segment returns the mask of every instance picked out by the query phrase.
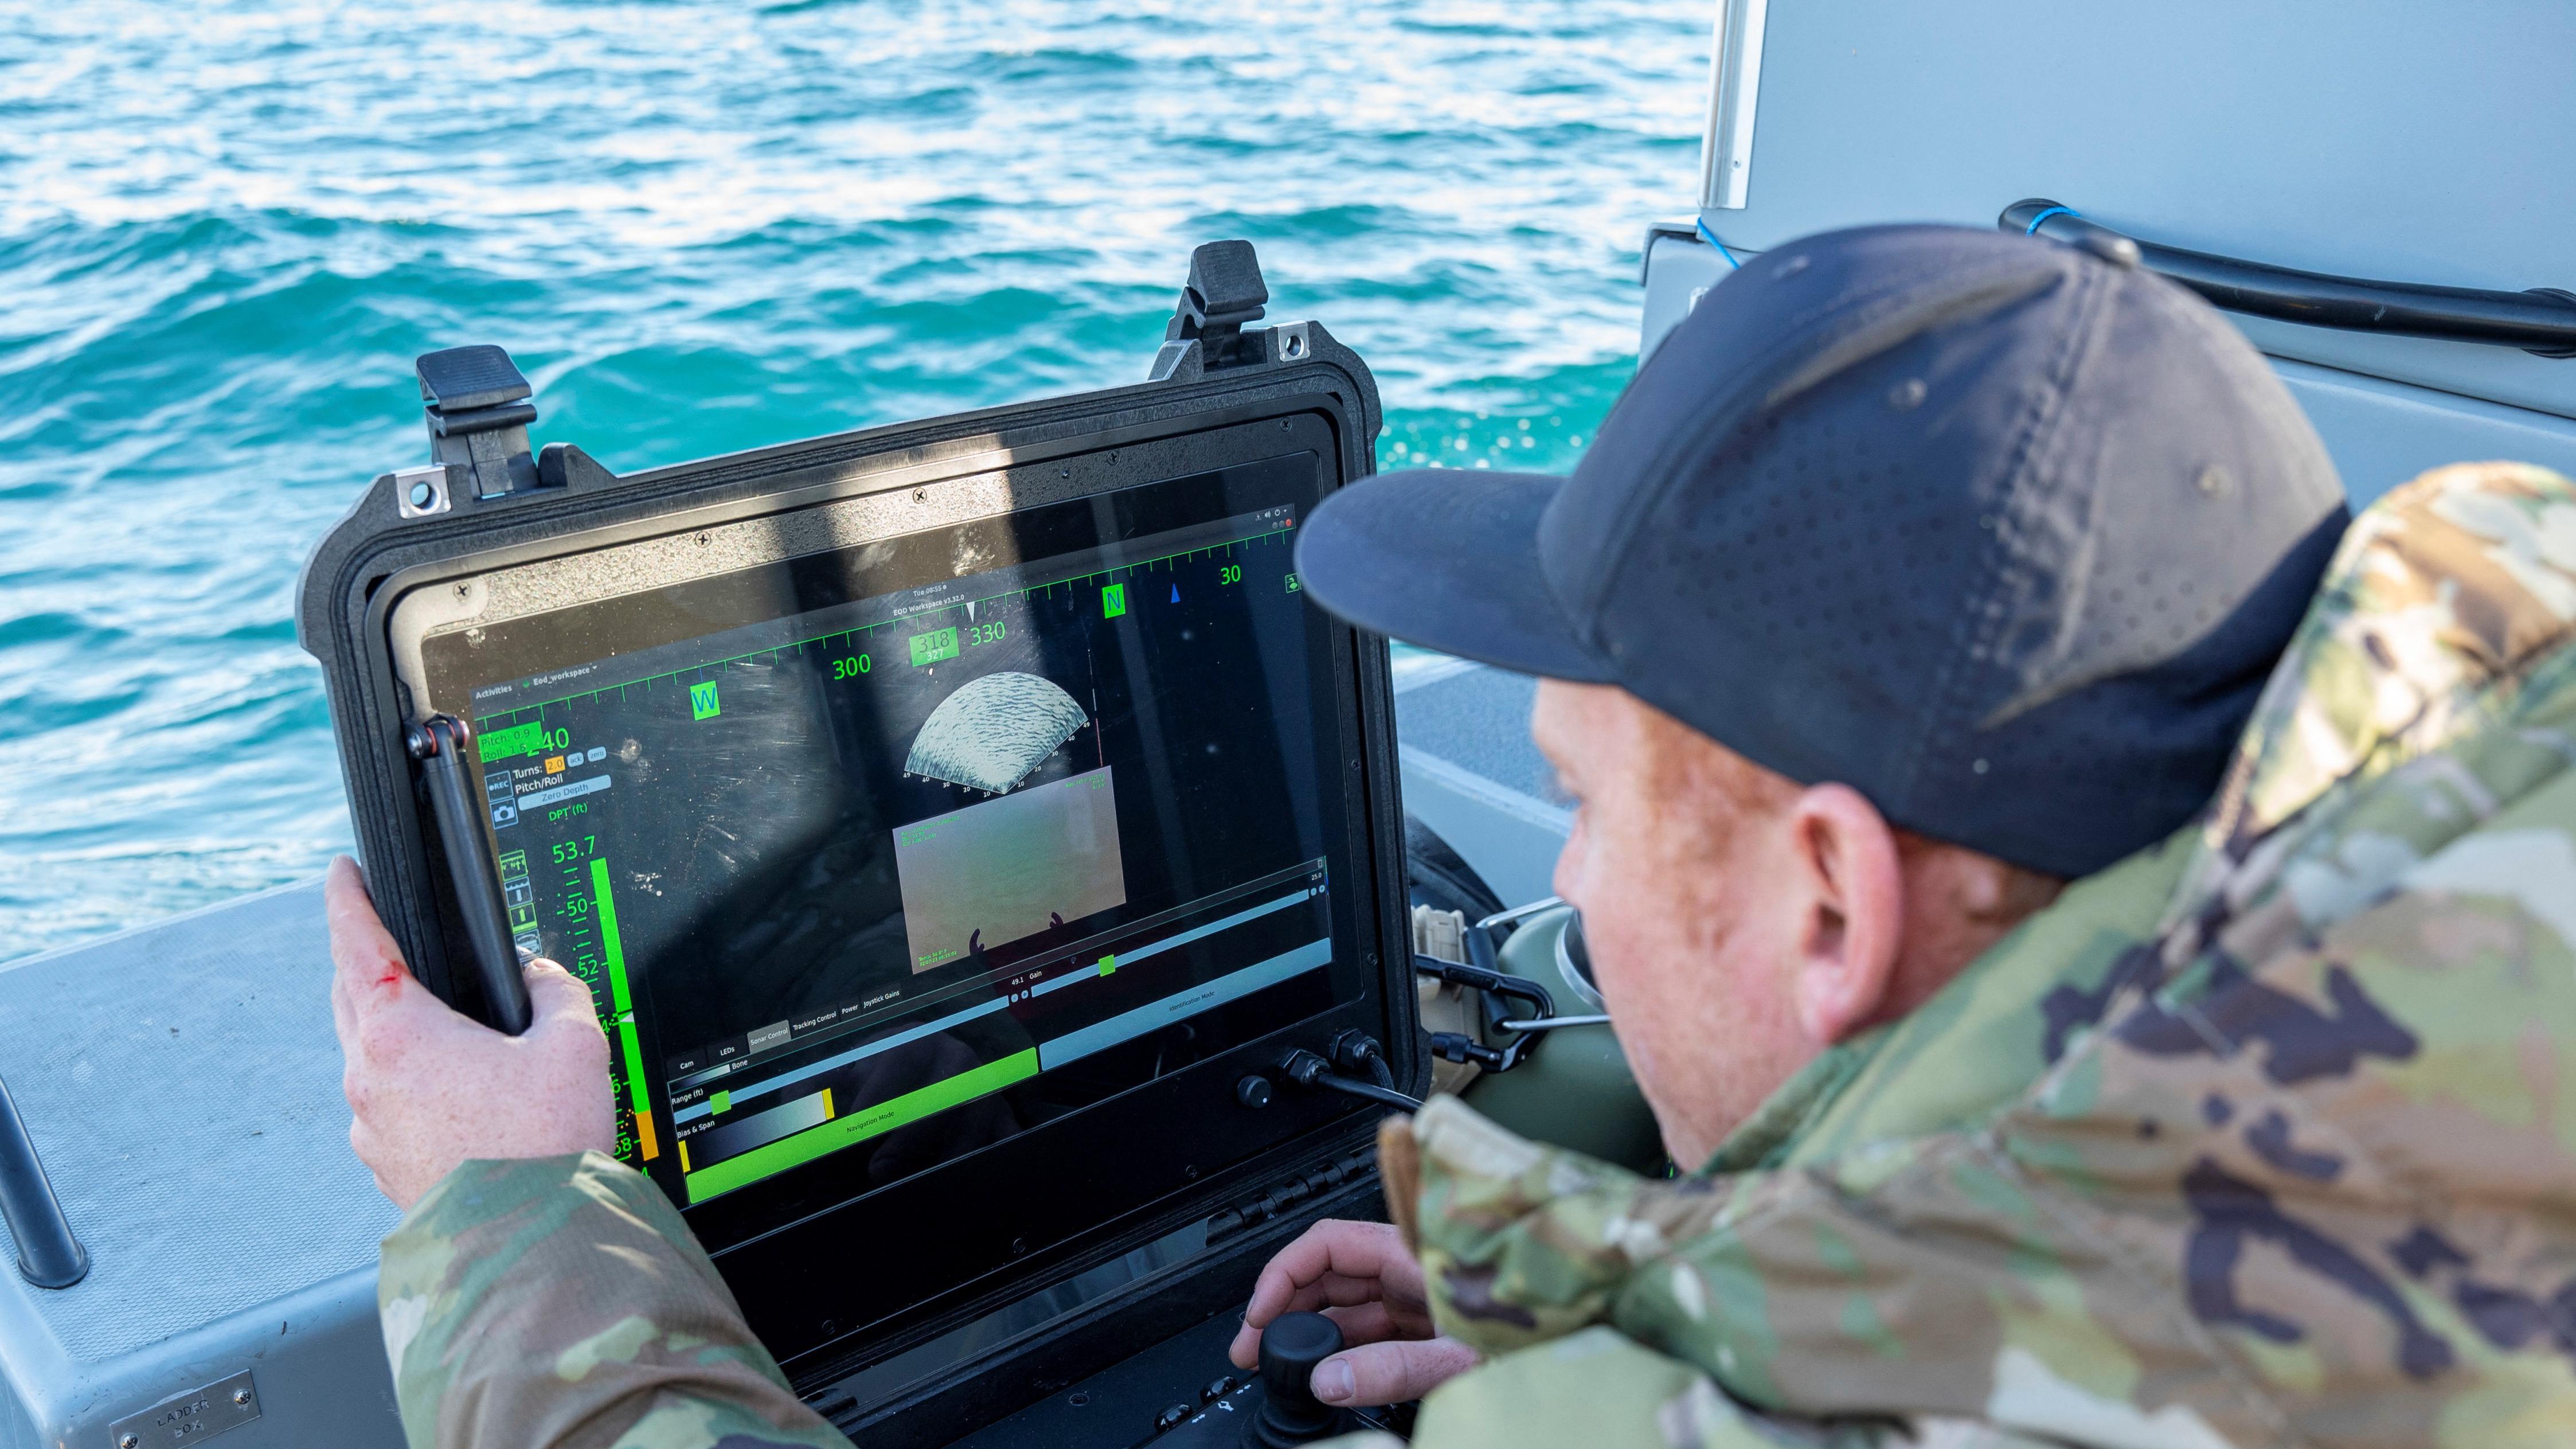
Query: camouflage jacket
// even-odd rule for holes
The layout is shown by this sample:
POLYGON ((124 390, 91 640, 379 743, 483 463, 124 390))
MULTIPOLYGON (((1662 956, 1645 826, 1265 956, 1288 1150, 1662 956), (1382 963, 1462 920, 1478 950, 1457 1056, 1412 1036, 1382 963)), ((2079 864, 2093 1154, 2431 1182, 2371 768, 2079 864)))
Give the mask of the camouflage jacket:
MULTIPOLYGON (((2201 829, 2080 884, 1905 1021, 1814 1062, 1692 1178, 1658 1182, 1509 1136, 1445 1097, 1384 1134, 1389 1199, 1428 1269, 1440 1323, 1490 1356, 1425 1404, 1417 1444, 1538 1445, 2489 1445, 2576 1439, 2576 772, 2576 487, 2537 469, 2485 464, 2428 474, 2356 520, 2201 829)), ((595 1157, 466 1165, 426 1197, 386 1243, 380 1301, 406 1429, 414 1444, 840 1445, 844 1441, 792 1397, 671 1207, 642 1177, 595 1157)))
POLYGON ((1490 1356, 1425 1403, 1417 1445, 2071 1444, 2093 1446, 2487 1446, 2576 1443, 2576 770, 2576 486, 2536 468, 2479 464, 2436 471, 2370 508, 2354 523, 2199 829, 2078 887, 1887 1036, 1827 1055, 1782 1092, 1704 1175, 1658 1182, 1512 1137, 1447 1098, 1385 1132, 1388 1191, 1429 1274, 1438 1322, 1490 1356))
POLYGON ((602 1154, 465 1164, 426 1193, 381 1245, 380 1316, 406 1438, 415 1449, 537 1449, 541 1446, 627 1446, 631 1449, 753 1449, 782 1446, 846 1449, 849 1442, 796 1397, 669 1199, 645 1177, 602 1154))

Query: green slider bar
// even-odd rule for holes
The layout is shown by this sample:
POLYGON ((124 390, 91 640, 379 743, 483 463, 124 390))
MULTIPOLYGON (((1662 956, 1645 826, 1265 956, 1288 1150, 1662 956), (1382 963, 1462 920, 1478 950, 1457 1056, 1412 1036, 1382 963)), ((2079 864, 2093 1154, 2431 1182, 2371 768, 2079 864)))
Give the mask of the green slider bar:
POLYGON ((687 1175, 684 1180, 691 1205, 986 1095, 1038 1074, 1038 1055, 1034 1047, 767 1144, 687 1175))
POLYGON ((633 1110, 640 1116, 649 1116, 640 1046, 634 1025, 630 986, 626 970, 607 863, 603 857, 593 857, 590 872, 595 919, 599 933, 604 967, 610 981, 614 1022, 621 1047, 633 1110))

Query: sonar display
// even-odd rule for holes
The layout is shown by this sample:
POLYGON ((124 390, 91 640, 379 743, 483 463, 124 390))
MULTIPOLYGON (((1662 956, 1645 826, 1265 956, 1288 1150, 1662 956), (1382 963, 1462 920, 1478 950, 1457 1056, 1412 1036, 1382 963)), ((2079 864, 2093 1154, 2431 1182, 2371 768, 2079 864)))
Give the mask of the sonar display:
POLYGON ((905 773, 939 779, 993 794, 1010 791, 1088 722, 1083 710, 1066 692, 1044 678, 1016 671, 1001 671, 972 680, 940 703, 921 727, 904 764, 905 773))
POLYGON ((1292 565, 1293 528, 1316 492, 1314 455, 1293 455, 428 638, 422 656, 442 697, 470 696, 506 897, 520 942, 587 979, 614 1047, 623 1157, 689 1207, 814 1164, 836 1191, 895 1180, 1175 1070, 1362 989, 1359 966, 1337 962, 1324 861, 1339 817, 1331 626, 1304 603, 1292 565), (959 560, 1016 560, 961 572, 959 560))

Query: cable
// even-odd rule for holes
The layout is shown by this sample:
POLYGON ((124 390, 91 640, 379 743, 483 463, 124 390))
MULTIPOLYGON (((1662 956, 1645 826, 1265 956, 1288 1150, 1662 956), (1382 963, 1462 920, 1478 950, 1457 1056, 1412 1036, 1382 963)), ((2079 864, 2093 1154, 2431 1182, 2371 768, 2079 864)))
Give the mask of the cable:
POLYGON ((1281 1074, 1297 1087, 1326 1090, 1375 1102, 1406 1111, 1417 1111, 1424 1105, 1420 1100, 1388 1087, 1335 1074, 1330 1070, 1332 1063, 1312 1051, 1300 1049, 1290 1053, 1281 1066, 1281 1074))
POLYGON ((1391 1089, 1395 1086, 1391 1068, 1379 1051, 1372 1045, 1365 1055, 1370 1080, 1380 1087, 1391 1089))
POLYGON ((1537 1015, 1552 1018, 1558 1014, 1551 994, 1539 983, 1479 966, 1452 962, 1417 953, 1414 958, 1416 974, 1430 976, 1446 983, 1525 1001, 1538 1008, 1537 1015))
POLYGON ((2062 214, 2080 218, 2082 214, 2073 208, 2060 205, 2052 205, 2036 214, 2025 229, 2025 236, 2035 235, 2041 225, 2052 217, 2062 214))
POLYGON ((1735 256, 1707 225, 1704 219, 1695 218, 1694 226, 1700 236, 1719 251, 1733 269, 1740 269, 1742 263, 1735 256))
POLYGON ((1379 1042, 1362 1032, 1354 1030, 1341 1033, 1334 1040, 1330 1057, 1331 1063, 1346 1072, 1363 1072, 1367 1079, 1382 1088, 1394 1089, 1395 1083, 1391 1067, 1385 1059, 1379 1042))
POLYGON ((1423 1105, 1421 1100, 1376 1084, 1327 1073, 1318 1075, 1310 1085, 1375 1102, 1405 1111, 1419 1111, 1423 1105))
MULTIPOLYGON (((1414 957, 1416 974, 1431 976, 1450 984, 1529 1003, 1538 1019, 1553 1020, 1558 1014, 1551 994, 1539 983, 1477 965, 1454 963, 1419 953, 1414 957)), ((1435 1056, 1453 1063, 1473 1062, 1490 1073, 1516 1068, 1540 1038, 1540 1033, 1522 1031, 1501 1049, 1492 1048, 1463 1033, 1433 1033, 1428 1044, 1435 1056)), ((1483 932, 1470 932, 1471 944, 1484 940, 1483 932)), ((1492 955, 1491 947, 1483 947, 1483 954, 1492 955)))
POLYGON ((1571 1027, 1606 1025, 1612 1020, 1605 1014, 1582 1015, 1528 1019, 1506 1019, 1497 1023, 1499 1029, 1520 1032, 1536 1032, 1571 1027))

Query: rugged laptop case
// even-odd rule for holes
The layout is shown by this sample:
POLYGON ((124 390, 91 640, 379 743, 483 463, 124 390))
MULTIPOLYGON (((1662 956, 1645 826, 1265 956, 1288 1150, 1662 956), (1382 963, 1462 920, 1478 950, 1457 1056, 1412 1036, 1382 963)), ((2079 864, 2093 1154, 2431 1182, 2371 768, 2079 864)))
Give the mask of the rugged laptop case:
MULTIPOLYGON (((460 349, 421 360, 432 463, 380 475, 312 553, 299 582, 298 640, 321 663, 358 843, 379 912, 425 985, 490 1020, 463 953, 455 892, 447 887, 439 828, 404 740, 410 719, 388 651, 387 607, 397 595, 448 573, 480 572, 557 551, 568 535, 608 543, 861 495, 901 495, 923 481, 971 473, 1061 471, 1077 494, 1121 485, 1109 468, 1088 488, 1054 460, 1266 418, 1312 414, 1330 425, 1344 481, 1370 474, 1382 411, 1369 369, 1316 322, 1259 325, 1268 296, 1248 242, 1204 245, 1146 383, 829 436, 618 476, 566 442, 530 452, 531 391, 499 348, 460 349)), ((785 1256, 749 1243, 718 1260, 802 1393, 869 1445, 945 1444, 1238 1304, 1269 1253, 1318 1215, 1377 1217, 1372 1112, 1355 1107, 1323 1129, 1146 1203, 1119 1220, 850 1337, 795 1316, 829 1309, 797 1304, 785 1256), (887 1392, 851 1392, 852 1376, 967 1325, 986 1325, 995 1341, 974 1351, 939 1348, 937 1370, 887 1392), (1123 1261, 1123 1287, 1067 1292, 1061 1284, 1123 1261), (1192 1241, 1204 1223, 1204 1246, 1152 1267, 1176 1231, 1192 1241), (1077 1304, 1014 1332, 1034 1300, 1077 1304)), ((1372 957, 1395 1082, 1418 1094, 1429 1077, 1414 1020, 1402 812, 1385 641, 1356 633, 1363 749, 1351 765, 1369 780, 1369 866, 1380 935, 1372 957)), ((1134 1443, 1149 1426, 1104 1413, 1100 1442, 1134 1443)))

